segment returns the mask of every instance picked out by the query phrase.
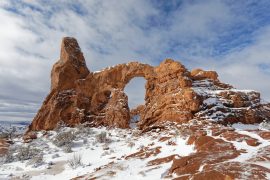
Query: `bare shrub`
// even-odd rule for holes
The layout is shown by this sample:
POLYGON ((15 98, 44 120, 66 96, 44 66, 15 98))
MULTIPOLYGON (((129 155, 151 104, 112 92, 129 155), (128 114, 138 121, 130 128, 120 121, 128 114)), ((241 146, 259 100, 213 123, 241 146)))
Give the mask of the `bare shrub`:
POLYGON ((176 145, 176 139, 174 138, 169 140, 168 140, 166 144, 169 145, 176 145))
POLYGON ((259 127, 262 129, 270 130, 270 121, 265 120, 259 124, 259 127))
POLYGON ((72 144, 67 144, 62 147, 64 148, 62 148, 65 153, 71 153, 72 152, 71 145, 72 144))
POLYGON ((89 127, 86 127, 83 129, 83 133, 88 135, 92 135, 95 134, 94 130, 89 127))
POLYGON ((1 131, 0 134, 0 138, 1 138, 5 139, 9 137, 8 133, 7 132, 1 131))
POLYGON ((16 127, 13 126, 12 128, 11 126, 8 128, 4 128, 0 129, 0 138, 11 139, 13 139, 16 134, 17 130, 16 127))
POLYGON ((78 167, 83 165, 81 159, 82 161, 82 157, 81 154, 76 154, 74 153, 72 157, 68 160, 68 164, 72 169, 76 169, 78 167))
POLYGON ((87 138, 83 138, 83 144, 87 144, 88 143, 88 139, 87 138))
POLYGON ((31 158, 27 164, 28 165, 33 165, 33 167, 37 167, 43 164, 44 163, 43 158, 43 154, 40 154, 36 156, 32 158, 31 158))
POLYGON ((110 143, 111 141, 112 140, 107 137, 107 133, 105 132, 101 132, 101 133, 96 135, 95 138, 96 138, 96 142, 101 143, 110 143))
POLYGON ((80 131, 84 129, 85 128, 84 124, 77 124, 75 127, 76 129, 80 131))
POLYGON ((54 129, 54 131, 58 132, 65 127, 67 127, 67 126, 65 122, 61 120, 62 121, 59 121, 54 129))
POLYGON ((81 138, 82 136, 85 137, 92 135, 95 133, 91 128, 84 125, 84 124, 80 124, 76 126, 76 130, 75 132, 76 138, 81 138))
POLYGON ((54 159, 59 157, 61 156, 57 153, 52 155, 52 159, 54 159))
POLYGON ((145 146, 141 144, 138 149, 141 150, 145 149, 145 146))
POLYGON ((68 144, 71 144, 75 138, 75 136, 73 132, 71 131, 67 131, 69 132, 61 132, 57 134, 53 141, 53 142, 57 147, 61 147, 68 144))
POLYGON ((16 158, 21 161, 28 160, 38 156, 40 156, 41 152, 39 149, 34 148, 30 148, 30 146, 26 146, 26 147, 23 146, 18 149, 18 154, 17 152, 16 158))
POLYGON ((133 130, 132 135, 134 137, 140 137, 141 133, 141 131, 139 130, 133 130))
POLYGON ((131 148, 132 149, 135 145, 135 143, 130 141, 129 141, 127 146, 131 148))
POLYGON ((109 150, 110 149, 108 144, 106 142, 103 146, 103 150, 109 150))
POLYGON ((14 153, 13 151, 9 150, 8 151, 3 157, 1 157, 0 156, 1 160, 0 164, 9 163, 13 162, 15 160, 14 153))

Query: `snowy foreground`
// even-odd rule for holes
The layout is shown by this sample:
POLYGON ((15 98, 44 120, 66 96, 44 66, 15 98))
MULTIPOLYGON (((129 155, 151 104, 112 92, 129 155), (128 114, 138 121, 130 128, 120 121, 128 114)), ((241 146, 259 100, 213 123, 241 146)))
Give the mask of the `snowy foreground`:
MULTIPOLYGON (((170 167, 171 163, 164 164, 160 167, 156 169, 152 167, 147 167, 147 162, 160 157, 165 157, 174 154, 179 154, 181 157, 193 152, 193 146, 184 144, 187 141, 179 137, 172 139, 181 148, 177 148, 177 146, 169 146, 168 141, 162 142, 158 140, 168 133, 146 133, 142 135, 139 135, 137 129, 122 130, 124 129, 113 129, 109 130, 103 127, 101 128, 87 128, 83 129, 73 128, 64 128, 58 131, 51 131, 44 135, 39 131, 37 139, 28 144, 22 144, 22 139, 14 139, 15 144, 11 146, 29 146, 37 149, 43 153, 43 160, 44 162, 36 164, 29 164, 29 160, 8 163, 1 165, 0 172, 0 178, 5 179, 11 179, 17 176, 24 178, 41 179, 68 179, 94 172, 102 166, 107 165, 112 161, 116 162, 114 166, 105 170, 108 171, 113 170, 118 172, 113 177, 117 179, 126 179, 128 176, 149 179, 158 179, 162 178, 162 174, 170 167), (58 132, 73 132, 76 137, 72 143, 71 150, 73 152, 65 152, 65 146, 61 148, 52 143, 58 132), (135 158, 130 158, 130 160, 124 160, 126 156, 136 152, 142 148, 149 147, 153 148, 161 146, 161 153, 143 160, 135 158), (70 162, 75 157, 81 156, 81 163, 76 167, 71 167, 70 162), (101 140, 97 138, 106 131, 106 140, 101 140)), ((99 173, 106 174, 103 172, 99 172, 95 174, 96 177, 99 173)))
MULTIPOLYGON (((10 145, 10 154, 0 158, 1 167, 0 168, 0 179, 64 179, 70 179, 78 177, 82 179, 89 179, 96 177, 103 179, 159 179, 166 178, 167 173, 172 164, 172 161, 160 163, 151 163, 152 160, 167 157, 171 155, 186 156, 192 153, 196 152, 194 145, 187 145, 187 137, 178 132, 177 128, 168 130, 154 129, 156 130, 143 133, 136 129, 106 129, 105 127, 97 128, 92 128, 80 126, 74 128, 69 128, 63 127, 56 130, 47 132, 43 131, 37 133, 37 138, 28 143, 23 143, 22 137, 17 137, 13 139, 14 144, 10 145)), ((231 141, 237 149, 241 149, 246 152, 231 161, 243 162, 253 157, 258 150, 270 145, 270 141, 262 138, 252 131, 260 128, 259 125, 251 125, 235 124, 231 126, 240 134, 247 135, 257 140, 261 145, 255 146, 249 146, 245 142, 231 141)), ((270 169, 270 161, 254 162, 254 163, 270 169)), ((206 135, 211 136, 211 131, 209 130, 206 135)), ((270 174, 267 175, 270 180, 270 174)))

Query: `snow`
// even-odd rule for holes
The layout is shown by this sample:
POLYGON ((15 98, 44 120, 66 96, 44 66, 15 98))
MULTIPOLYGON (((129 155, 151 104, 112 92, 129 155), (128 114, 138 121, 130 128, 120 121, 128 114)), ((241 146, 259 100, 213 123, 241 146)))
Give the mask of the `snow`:
MULTIPOLYGON (((78 134, 72 145, 72 153, 66 153, 60 148, 55 146, 52 142, 57 134, 57 131, 49 131, 47 135, 42 135, 43 131, 38 133, 38 138, 29 144, 44 151, 44 163, 36 167, 28 164, 28 160, 22 162, 18 161, 4 164, 0 166, 0 179, 13 179, 17 178, 26 179, 28 178, 36 180, 61 179, 69 179, 86 175, 83 179, 90 179, 99 176, 103 179, 159 179, 166 178, 167 173, 172 164, 171 162, 149 166, 148 162, 155 159, 167 157, 175 154, 179 158, 196 152, 193 145, 186 145, 187 139, 176 133, 176 129, 164 130, 156 129, 155 132, 148 132, 141 134, 139 130, 134 125, 134 129, 119 129, 115 128, 109 129, 104 127, 96 128, 91 128, 91 133, 85 134, 78 134), (127 156, 137 152, 144 147, 151 149, 159 147, 161 152, 155 155, 152 155, 147 158, 134 157, 126 158, 127 156), (72 158, 74 154, 82 156, 82 165, 75 169, 73 169, 69 166, 67 161, 72 158), (98 143, 95 136, 105 131, 111 141, 110 143, 98 143), (172 137, 169 140, 162 142, 158 140, 162 137, 168 137, 172 137), (177 144, 176 146, 168 144, 169 141, 177 144)), ((270 169, 270 161, 249 162, 257 153, 260 149, 270 145, 270 141, 262 138, 256 133, 260 130, 260 124, 249 125, 240 123, 232 124, 232 128, 236 132, 256 139, 260 144, 257 146, 250 146, 244 141, 240 142, 236 141, 229 141, 220 136, 212 136, 211 123, 203 128, 207 131, 207 135, 233 143, 237 150, 245 150, 247 153, 242 153, 237 157, 226 162, 240 162, 244 164, 256 164, 270 169)), ((82 132, 78 126, 77 128, 63 128, 61 132, 66 131, 82 132)), ((15 146, 23 145, 21 138, 14 138, 15 146)), ((199 171, 202 172, 206 164, 201 164, 199 171)), ((135 124, 139 117, 134 117, 135 124)), ((180 177, 173 174, 173 177, 180 177)), ((213 100, 208 101, 213 103, 213 100)))
MULTIPOLYGON (((270 141, 264 139, 254 132, 249 130, 257 130, 259 129, 259 125, 257 124, 247 124, 235 123, 237 124, 233 124, 232 127, 235 128, 235 131, 240 134, 246 135, 259 141, 260 144, 257 146, 250 146, 244 141, 240 142, 234 141, 229 141, 227 142, 232 142, 234 146, 235 146, 237 150, 243 150, 243 149, 247 152, 243 153, 242 153, 237 157, 234 159, 228 161, 231 162, 246 162, 256 155, 259 150, 265 147, 270 145, 270 141)), ((268 168, 270 168, 270 162, 268 161, 262 161, 254 162, 254 161, 251 163, 255 164, 268 168)), ((228 141, 224 138, 218 137, 220 138, 226 141, 228 141)))
MULTIPOLYGON (((198 117, 212 121, 222 121, 223 119, 232 115, 239 110, 252 108, 253 107, 257 105, 260 101, 260 99, 258 95, 258 92, 253 90, 240 90, 232 88, 224 88, 217 86, 219 85, 216 86, 212 80, 198 80, 193 82, 193 84, 192 88, 198 95, 203 97, 204 101, 203 102, 202 109, 198 114, 197 112, 198 117), (227 93, 233 95, 232 91, 233 92, 240 93, 241 96, 250 100, 251 104, 247 107, 240 107, 242 108, 233 107, 233 101, 227 98, 225 98, 220 94, 224 93, 227 93)), ((267 109, 267 107, 264 108, 267 109)))
POLYGON ((110 66, 97 71, 94 71, 93 74, 99 73, 105 71, 106 70, 110 70, 118 66, 116 65, 114 66, 110 66))
POLYGON ((258 130, 259 128, 259 124, 249 124, 235 123, 236 124, 232 124, 232 127, 238 130, 258 130))
MULTIPOLYGON (((147 166, 147 163, 152 160, 169 156, 169 155, 176 154, 180 156, 185 156, 195 151, 193 145, 186 145, 186 139, 184 139, 179 136, 172 139, 178 146, 167 145, 167 141, 163 142, 159 142, 160 138, 169 135, 165 132, 155 132, 147 133, 137 136, 135 135, 138 130, 136 129, 107 129, 102 127, 100 128, 92 128, 94 134, 82 137, 74 140, 72 148, 73 153, 65 153, 62 149, 55 146, 52 141, 56 134, 56 131, 50 131, 48 137, 41 135, 41 131, 38 135, 39 139, 33 141, 37 147, 43 149, 45 163, 39 167, 27 166, 28 161, 20 162, 14 162, 2 165, 0 168, 0 179, 9 179, 16 176, 23 177, 29 176, 32 179, 43 180, 52 179, 68 179, 87 174, 103 175, 113 170, 117 173, 108 179, 122 179, 138 177, 138 179, 158 179, 162 178, 170 167, 172 162, 154 166, 147 166), (161 152, 158 154, 145 159, 135 158, 131 158, 127 160, 124 157, 128 155, 139 151, 143 147, 155 148, 160 146, 161 152), (81 155, 83 167, 81 166, 76 169, 69 168, 67 161, 71 158, 74 153, 81 155), (113 141, 110 143, 96 143, 95 135, 100 133, 105 132, 110 135, 109 138, 113 141), (95 172, 95 168, 108 165, 111 161, 115 162, 111 166, 102 170, 95 172), (50 162, 54 164, 51 169, 47 169, 50 162), (87 144, 83 144, 83 139, 87 139, 87 144), (129 146, 130 141, 134 143, 134 146, 129 146), (104 150, 104 146, 108 146, 108 150, 104 150)), ((20 139, 15 139, 15 144, 22 144, 20 139)), ((66 128, 65 131, 72 130, 76 131, 75 128, 66 128)))
POLYGON ((218 103, 218 99, 214 97, 210 97, 212 98, 209 98, 203 101, 204 104, 208 105, 217 104, 218 103))

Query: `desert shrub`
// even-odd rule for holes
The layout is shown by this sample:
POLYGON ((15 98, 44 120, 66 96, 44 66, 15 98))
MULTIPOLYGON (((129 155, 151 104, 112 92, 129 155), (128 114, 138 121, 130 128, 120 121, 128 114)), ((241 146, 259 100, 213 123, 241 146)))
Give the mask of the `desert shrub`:
POLYGON ((108 143, 104 143, 103 147, 102 145, 103 150, 109 150, 110 148, 108 143))
POLYGON ((57 153, 52 155, 52 159, 54 159, 59 157, 61 156, 57 153))
POLYGON ((54 129, 54 131, 58 132, 65 127, 67 127, 67 126, 65 122, 61 120, 62 121, 59 121, 54 129))
POLYGON ((132 132, 132 136, 136 137, 140 137, 141 133, 141 131, 139 130, 135 130, 132 132))
POLYGON ((41 155, 42 154, 40 150, 36 148, 30 148, 30 146, 20 146, 22 147, 18 148, 18 152, 16 156, 17 159, 21 161, 28 160, 36 157, 41 155))
POLYGON ((166 144, 169 145, 176 145, 176 139, 174 138, 170 139, 169 139, 166 144))
POLYGON ((265 120, 259 124, 259 127, 262 129, 270 130, 270 121, 268 120, 269 121, 265 120))
POLYGON ((139 147, 139 150, 141 150, 145 149, 145 146, 141 144, 139 147))
POLYGON ((5 162, 5 157, 4 156, 0 156, 0 166, 2 166, 5 162))
POLYGON ((83 144, 87 144, 88 143, 88 139, 87 138, 83 138, 83 144))
POLYGON ((129 141, 127 145, 128 147, 132 149, 135 145, 135 143, 131 141, 129 141))
POLYGON ((64 146, 68 144, 71 144, 75 138, 75 136, 73 132, 72 131, 68 131, 66 132, 61 132, 56 135, 53 141, 53 145, 54 143, 57 147, 61 147, 64 146))
POLYGON ((73 169, 75 169, 80 166, 83 165, 82 162, 82 158, 81 154, 76 154, 74 153, 70 159, 68 161, 68 165, 73 169))
POLYGON ((83 133, 87 135, 91 135, 95 134, 95 133, 92 128, 88 127, 86 127, 82 130, 83 132, 83 133))
POLYGON ((9 150, 8 151, 3 157, 0 157, 1 159, 0 160, 0 164, 9 163, 13 162, 15 160, 14 153, 13 151, 9 150))
POLYGON ((4 139, 8 138, 11 139, 15 136, 17 131, 16 127, 12 126, 14 127, 6 128, 4 128, 0 129, 0 138, 6 138, 4 139))
POLYGON ((1 138, 5 139, 9 137, 8 133, 6 132, 0 131, 0 138, 1 138))
POLYGON ((76 138, 81 138, 82 136, 85 137, 89 136, 94 134, 94 132, 92 128, 88 127, 83 124, 80 124, 76 126, 76 130, 75 132, 76 138))
POLYGON ((30 159, 28 163, 26 164, 29 165, 33 165, 33 167, 37 167, 43 164, 44 163, 43 158, 43 154, 38 154, 38 155, 30 159))
POLYGON ((72 152, 71 145, 72 144, 67 144, 62 147, 64 148, 62 148, 65 153, 71 153, 72 152))
POLYGON ((95 138, 96 138, 96 142, 101 143, 109 143, 112 141, 107 137, 107 133, 105 132, 101 132, 101 133, 96 135, 95 138))

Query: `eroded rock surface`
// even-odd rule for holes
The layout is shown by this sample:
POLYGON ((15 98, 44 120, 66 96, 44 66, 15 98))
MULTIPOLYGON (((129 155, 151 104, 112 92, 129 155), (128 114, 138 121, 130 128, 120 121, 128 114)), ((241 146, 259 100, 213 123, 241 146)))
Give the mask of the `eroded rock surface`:
POLYGON ((138 124, 139 129, 144 129, 152 125, 167 121, 183 123, 195 118, 200 119, 206 119, 218 121, 225 123, 241 122, 246 123, 254 123, 269 120, 270 114, 270 105, 260 103, 260 93, 253 91, 242 91, 236 90, 230 85, 220 82, 216 71, 205 71, 200 69, 196 69, 190 72, 179 62, 169 59, 164 60, 159 66, 153 67, 149 65, 136 62, 132 62, 125 64, 121 64, 107 68, 99 72, 90 72, 86 65, 84 57, 76 40, 77 39, 67 37, 62 40, 60 57, 59 61, 54 65, 51 74, 51 91, 45 100, 29 128, 29 131, 34 130, 47 130, 54 129, 60 121, 70 126, 86 122, 93 126, 97 126, 101 125, 124 128, 129 128, 130 112, 128 105, 128 98, 123 91, 127 83, 134 77, 144 77, 146 80, 146 86, 145 103, 140 110, 140 120, 138 124))

